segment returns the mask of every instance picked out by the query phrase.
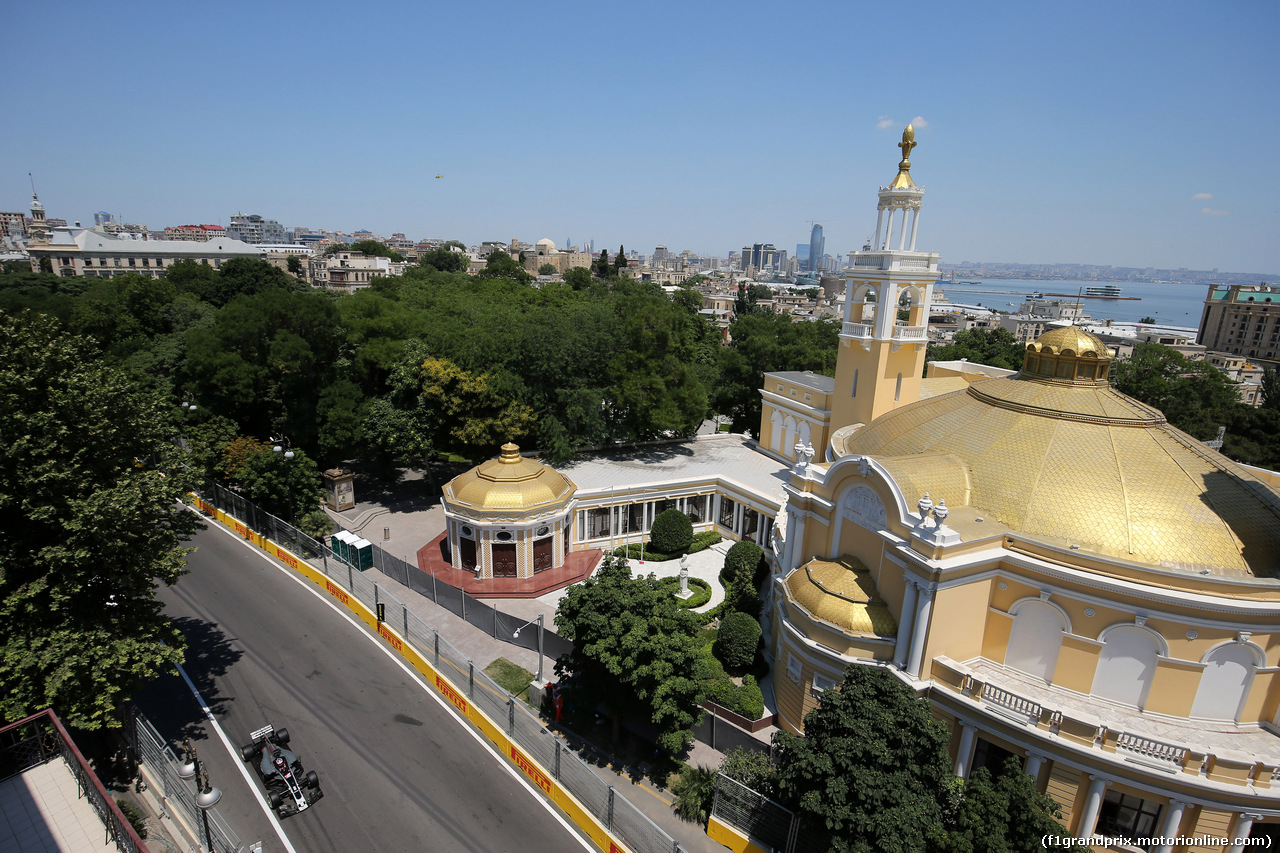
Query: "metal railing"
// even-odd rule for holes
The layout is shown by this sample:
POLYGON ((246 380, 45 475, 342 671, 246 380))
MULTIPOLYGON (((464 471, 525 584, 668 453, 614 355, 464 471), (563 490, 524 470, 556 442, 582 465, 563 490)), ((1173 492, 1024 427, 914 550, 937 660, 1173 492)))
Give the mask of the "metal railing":
POLYGON ((53 711, 47 709, 36 714, 0 728, 0 780, 7 779, 61 756, 77 781, 78 795, 85 797, 103 824, 107 840, 126 853, 148 853, 147 848, 82 755, 53 711))
POLYGON ((207 823, 195 802, 194 782, 182 779, 179 773, 180 761, 166 741, 143 714, 136 707, 130 706, 127 731, 137 762, 148 770, 149 774, 172 810, 182 812, 179 816, 197 836, 203 850, 211 849, 219 853, 242 853, 247 849, 214 807, 209 809, 207 823))
MULTIPOLYGON (((529 705, 508 693, 429 624, 410 611, 404 603, 359 570, 305 534, 286 531, 287 540, 272 539, 284 547, 291 540, 298 543, 298 552, 335 584, 376 612, 378 604, 385 605, 386 621, 452 685, 452 689, 498 724, 522 753, 538 763, 612 833, 623 840, 636 853, 679 853, 684 848, 606 781, 546 726, 529 705)), ((224 489, 210 490, 202 498, 243 521, 257 512, 270 519, 272 524, 291 527, 224 489), (227 507, 218 502, 228 496, 234 497, 227 507)), ((476 620, 478 602, 465 596, 460 602, 469 623, 497 620, 497 630, 510 634, 520 621, 490 608, 476 620)), ((443 598, 447 584, 439 584, 438 592, 443 598)), ((413 582, 405 585, 418 591, 413 582)))
POLYGON ((712 811, 712 817, 746 835, 749 839, 765 849, 790 853, 799 850, 819 849, 810 843, 814 839, 802 840, 804 834, 799 816, 789 809, 724 774, 717 775, 712 811))

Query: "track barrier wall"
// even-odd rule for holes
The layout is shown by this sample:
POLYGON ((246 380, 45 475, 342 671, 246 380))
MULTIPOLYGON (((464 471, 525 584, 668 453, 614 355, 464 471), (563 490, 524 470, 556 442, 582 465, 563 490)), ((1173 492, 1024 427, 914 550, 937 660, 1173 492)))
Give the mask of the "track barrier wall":
POLYGON ((601 850, 610 853, 681 853, 681 846, 598 775, 593 769, 551 732, 523 701, 513 697, 391 594, 315 540, 228 491, 213 486, 211 497, 234 511, 234 516, 200 496, 194 498, 196 508, 280 561, 325 592, 373 630, 455 708, 495 745, 504 757, 588 836, 601 850), (290 549, 257 532, 248 522, 259 518, 278 533, 290 549), (386 622, 377 621, 378 605, 385 606, 386 622))

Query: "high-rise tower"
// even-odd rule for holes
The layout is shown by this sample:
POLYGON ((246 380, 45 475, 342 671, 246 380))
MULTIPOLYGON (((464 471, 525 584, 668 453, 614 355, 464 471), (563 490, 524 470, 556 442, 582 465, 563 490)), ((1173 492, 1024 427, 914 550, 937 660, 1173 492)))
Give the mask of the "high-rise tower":
POLYGON ((834 428, 867 422, 897 407, 918 400, 927 343, 927 325, 934 281, 938 278, 939 254, 916 252, 917 229, 924 191, 910 176, 910 152, 916 146, 914 128, 908 124, 899 145, 902 151, 898 174, 888 186, 880 188, 876 234, 870 248, 852 254, 853 266, 846 274, 845 303, 832 410, 834 428), (906 310, 906 320, 898 320, 899 311, 906 310))
POLYGON ((816 273, 822 269, 822 261, 825 249, 825 240, 822 225, 815 223, 812 227, 809 244, 808 271, 816 273))

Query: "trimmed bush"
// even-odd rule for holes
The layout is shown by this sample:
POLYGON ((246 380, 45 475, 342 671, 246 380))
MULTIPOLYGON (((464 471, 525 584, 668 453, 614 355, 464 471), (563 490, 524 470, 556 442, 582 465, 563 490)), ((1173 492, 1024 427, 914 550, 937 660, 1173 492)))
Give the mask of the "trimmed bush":
POLYGON ((764 560, 764 552, 760 547, 749 541, 741 541, 732 546, 726 555, 725 564, 720 575, 726 590, 725 612, 742 612, 758 618, 762 610, 758 595, 758 585, 763 579, 767 566, 764 560))
POLYGON ((640 544, 631 544, 624 546, 619 546, 612 552, 616 556, 653 562, 664 562, 675 558, 674 556, 654 550, 647 544, 643 547, 643 552, 640 544))
POLYGON ((722 536, 718 533, 714 531, 705 531, 694 535, 687 553, 691 554, 700 552, 722 541, 722 536))
POLYGON ((740 672, 750 668, 754 661, 757 648, 762 636, 761 624, 751 615, 740 612, 732 612, 721 620, 715 647, 715 653, 727 670, 740 672))
POLYGON ((687 515, 675 508, 671 508, 659 513, 654 520, 650 533, 651 541, 655 549, 666 554, 678 555, 686 553, 693 540, 692 522, 687 515))
POLYGON ((709 685, 707 699, 751 721, 759 719, 764 714, 763 695, 753 676, 744 676, 742 686, 736 685, 726 674, 722 673, 709 685))

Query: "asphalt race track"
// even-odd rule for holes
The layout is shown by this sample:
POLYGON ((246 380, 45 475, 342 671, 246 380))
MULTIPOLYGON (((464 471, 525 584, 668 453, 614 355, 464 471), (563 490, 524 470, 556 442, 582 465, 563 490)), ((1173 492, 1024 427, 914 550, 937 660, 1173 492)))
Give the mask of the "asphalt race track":
MULTIPOLYGON (((325 797, 308 810, 281 822, 298 853, 366 851, 565 851, 596 849, 567 827, 468 727, 390 658, 363 625, 352 625, 321 598, 307 591, 261 552, 219 529, 198 533, 188 563, 190 571, 175 587, 159 591, 167 611, 189 638, 186 669, 236 748, 249 741, 249 732, 268 723, 287 728, 304 768, 318 772, 325 797)), ((139 704, 166 737, 176 740, 190 734, 215 784, 225 792, 218 809, 246 845, 261 840, 267 852, 284 849, 272 826, 224 748, 179 677, 165 679, 139 695, 139 704)))

